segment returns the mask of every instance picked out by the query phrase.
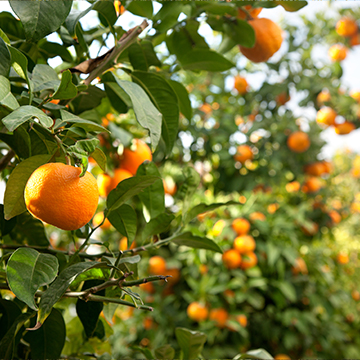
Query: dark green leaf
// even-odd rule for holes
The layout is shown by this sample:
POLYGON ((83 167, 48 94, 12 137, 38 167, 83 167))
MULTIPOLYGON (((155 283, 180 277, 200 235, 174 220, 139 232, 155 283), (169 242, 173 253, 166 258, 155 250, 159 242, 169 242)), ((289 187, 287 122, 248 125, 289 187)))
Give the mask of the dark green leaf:
POLYGON ((120 140, 121 144, 123 144, 124 147, 129 147, 133 138, 132 134, 122 128, 111 122, 108 125, 108 129, 109 129, 113 138, 120 140))
POLYGON ((236 16, 237 14, 237 8, 230 3, 220 3, 200 1, 195 1, 195 3, 200 5, 202 9, 208 13, 214 14, 217 15, 229 15, 236 16))
POLYGON ((229 20, 224 23, 224 28, 225 32, 236 44, 244 46, 250 48, 254 46, 255 42, 255 32, 252 26, 243 20, 237 19, 235 20, 237 21, 229 20))
POLYGON ((4 205, 0 204, 0 229, 1 237, 2 237, 10 233, 12 229, 16 226, 16 219, 14 218, 7 220, 4 218, 4 205))
POLYGON ((104 91, 99 88, 95 86, 89 86, 87 90, 85 90, 80 94, 73 100, 72 101, 72 105, 73 105, 75 109, 74 113, 79 114, 85 111, 94 109, 96 107, 101 104, 102 99, 107 96, 106 95, 105 91, 104 91))
POLYGON ((18 305, 14 302, 9 300, 1 299, 0 300, 0 342, 8 330, 12 325, 18 316, 21 315, 21 311, 18 305))
MULTIPOLYGON (((5 77, 1 75, 0 76, 0 105, 4 106, 8 109, 10 110, 14 110, 18 108, 19 104, 15 97, 11 92, 10 84, 9 80, 5 77)), ((0 57, 2 56, 1 53, 1 41, 0 44, 0 57)), ((0 63, 0 74, 1 72, 1 66, 2 60, 0 63)))
POLYGON ((65 20, 70 11, 72 4, 72 0, 43 1, 20 1, 10 0, 10 5, 15 13, 20 19, 24 27, 27 40, 35 42, 58 29, 65 20))
POLYGON ((179 345, 183 353, 183 359, 195 359, 200 357, 202 350, 207 338, 206 334, 197 331, 193 331, 183 328, 179 327, 175 329, 175 334, 179 345))
POLYGON ((189 94, 184 86, 180 83, 176 81, 172 80, 168 80, 168 82, 173 89, 177 96, 180 110, 181 113, 190 121, 192 117, 192 108, 189 96, 189 94))
POLYGON ((1 60, 0 65, 0 75, 3 76, 7 77, 9 73, 11 64, 11 57, 10 52, 5 42, 1 36, 0 41, 0 56, 1 60))
MULTIPOLYGON (((25 39, 25 35, 23 27, 21 22, 14 17, 11 13, 4 11, 3 10, 0 14, 0 28, 1 28, 3 32, 5 32, 8 38, 13 41, 25 39)), ((1 38, 3 38, 5 42, 9 44, 10 43, 6 41, 4 37, 1 38)))
POLYGON ((211 211, 219 207, 223 206, 240 205, 240 203, 234 201, 230 201, 226 203, 215 203, 208 205, 203 203, 199 204, 190 210, 187 214, 185 218, 185 222, 189 222, 190 221, 198 215, 206 212, 211 211))
POLYGON ((53 58, 59 55, 64 62, 72 63, 73 59, 70 53, 67 49, 67 48, 60 44, 47 41, 38 45, 39 49, 42 53, 45 53, 46 58, 53 58))
POLYGON ((40 360, 53 359, 59 359, 65 343, 66 335, 66 331, 65 322, 60 311, 53 308, 50 314, 44 323, 42 327, 34 331, 30 331, 25 335, 24 340, 30 343, 31 351, 31 358, 40 360))
POLYGON ((157 74, 139 71, 134 71, 131 75, 134 81, 140 85, 146 92, 156 107, 161 113, 163 117, 162 126, 162 136, 166 145, 167 153, 170 154, 177 137, 179 121, 179 109, 177 96, 172 88, 164 78, 157 74))
POLYGON ((212 240, 205 237, 199 237, 194 235, 190 232, 186 232, 176 236, 176 237, 171 240, 173 242, 180 246, 183 245, 183 246, 187 246, 193 248, 205 249, 217 252, 222 253, 222 251, 220 247, 212 240))
POLYGON ((151 1, 148 1, 139 3, 139 2, 135 0, 131 0, 126 2, 126 9, 130 12, 136 15, 150 19, 152 18, 153 12, 153 5, 151 1))
POLYGON ((103 151, 99 148, 96 148, 90 155, 96 162, 103 171, 105 172, 107 167, 107 160, 106 156, 103 151))
POLYGON ((162 359, 173 360, 175 356, 175 350, 169 345, 165 345, 155 349, 155 358, 158 359, 162 359))
POLYGON ((284 281, 274 281, 273 284, 276 287, 282 292, 286 299, 290 301, 291 302, 295 302, 297 299, 296 291, 294 287, 290 282, 284 281))
POLYGON ((285 10, 290 12, 294 12, 299 10, 307 5, 307 1, 303 1, 299 0, 295 1, 284 1, 276 0, 274 1, 277 5, 281 5, 285 10))
POLYGON ((4 205, 5 219, 8 220, 15 216, 20 214, 24 212, 26 208, 24 197, 24 190, 28 179, 35 169, 49 161, 51 156, 49 155, 36 155, 25 160, 20 163, 13 171, 10 176, 5 190, 4 201, 4 205))
POLYGON ((139 194, 140 199, 147 209, 149 213, 151 218, 154 218, 165 211, 165 207, 164 190, 163 185, 159 171, 156 166, 153 162, 147 162, 140 165, 137 171, 137 176, 153 176, 158 177, 159 180, 155 182, 139 194))
POLYGON ((235 356, 233 360, 248 359, 261 359, 266 360, 274 358, 265 350, 263 349, 257 349, 255 350, 251 350, 246 353, 235 356))
POLYGON ((128 238, 128 241, 132 242, 135 238, 137 227, 137 219, 136 214, 132 207, 127 204, 123 204, 123 205, 109 213, 108 218, 110 222, 115 228, 115 229, 128 238))
POLYGON ((147 71, 150 66, 156 66, 161 67, 161 63, 157 57, 151 42, 146 40, 141 40, 143 41, 132 44, 128 49, 128 53, 129 59, 134 69, 138 70, 147 71))
POLYGON ((150 237, 156 234, 159 234, 167 230, 175 216, 171 214, 163 213, 161 214, 160 214, 156 217, 150 220, 145 226, 141 234, 142 238, 144 241, 150 237))
POLYGON ((140 125, 146 129, 150 132, 151 145, 153 150, 156 149, 160 139, 161 133, 162 115, 156 108, 150 100, 148 96, 144 90, 138 85, 134 83, 127 81, 120 80, 116 79, 119 86, 130 96, 136 118, 140 125))
POLYGON ((124 180, 119 183, 115 189, 110 192, 107 198, 107 207, 109 211, 113 211, 118 208, 133 196, 138 194, 145 189, 150 186, 160 178, 153 176, 136 176, 124 180))
POLYGON ((35 293, 40 287, 50 284, 56 277, 58 269, 58 262, 56 257, 50 254, 44 254, 30 248, 18 248, 11 256, 7 264, 6 270, 9 286, 11 290, 19 299, 27 304, 32 310, 38 310, 34 300, 35 293))
POLYGON ((77 90, 76 86, 72 83, 72 75, 70 71, 66 69, 66 71, 62 73, 62 77, 60 85, 57 89, 55 93, 52 97, 55 99, 61 99, 59 100, 65 99, 69 99, 74 98, 77 94, 77 90))

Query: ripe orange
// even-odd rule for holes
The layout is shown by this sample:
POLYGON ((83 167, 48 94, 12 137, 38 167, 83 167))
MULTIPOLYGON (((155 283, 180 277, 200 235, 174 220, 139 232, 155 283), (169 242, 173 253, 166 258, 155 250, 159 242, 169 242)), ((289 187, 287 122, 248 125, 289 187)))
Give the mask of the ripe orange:
MULTIPOLYGON (((245 10, 249 13, 251 17, 256 18, 257 18, 260 13, 262 10, 262 8, 260 7, 254 8, 250 5, 246 5, 245 7, 244 5, 245 10)), ((240 8, 239 7, 237 18, 243 20, 244 20, 247 18, 247 14, 240 8)))
POLYGON ((220 219, 214 225, 212 229, 212 232, 213 236, 219 236, 222 232, 226 224, 224 220, 220 219))
POLYGON ((110 176, 104 173, 102 173, 97 176, 97 183, 99 190, 99 195, 102 197, 107 197, 110 192, 112 189, 112 180, 110 176))
MULTIPOLYGON (((104 218, 104 213, 102 212, 98 212, 93 218, 92 223, 94 227, 96 227, 101 224, 104 218)), ((111 225, 110 221, 106 218, 104 222, 100 227, 102 230, 106 230, 110 229, 111 225)))
POLYGON ((144 318, 143 322, 143 326, 145 330, 150 330, 153 326, 153 319, 149 316, 148 316, 144 318))
POLYGON ((234 243, 233 245, 235 250, 236 250, 241 254, 242 254, 255 251, 256 245, 255 241, 253 237, 249 235, 242 235, 244 236, 239 236, 235 238, 234 243))
POLYGON ((266 216, 263 213, 259 212, 254 212, 249 215, 250 222, 251 221, 264 221, 266 220, 266 216))
POLYGON ((360 292, 356 290, 353 290, 351 294, 353 299, 356 301, 359 301, 360 299, 360 292))
POLYGON ((301 273, 304 275, 308 274, 308 271, 306 263, 303 258, 300 257, 296 259, 295 262, 294 266, 292 267, 292 271, 294 275, 299 275, 297 274, 301 273))
POLYGON ((246 79, 245 78, 238 75, 239 76, 235 76, 234 81, 234 88, 237 90, 240 95, 245 95, 243 94, 247 93, 248 83, 246 79))
MULTIPOLYGON (((127 237, 123 237, 119 242, 119 250, 122 251, 128 250, 128 241, 127 237)), ((130 250, 135 248, 136 247, 136 243, 137 242, 133 241, 129 248, 130 250)))
POLYGON ((227 267, 229 269, 234 269, 239 267, 241 263, 241 256, 239 252, 233 249, 231 249, 226 251, 225 251, 222 256, 222 260, 226 268, 227 267))
POLYGON ((84 176, 80 178, 81 169, 76 167, 59 163, 48 163, 37 168, 29 178, 25 188, 25 200, 26 206, 31 214, 43 221, 64 230, 76 230, 87 224, 92 218, 97 208, 98 204, 99 192, 96 180, 92 174, 86 172, 84 176))
POLYGON ((331 60, 335 62, 336 61, 341 61, 345 59, 347 55, 347 49, 344 45, 340 44, 336 44, 332 46, 331 46, 328 52, 328 54, 331 60))
POLYGON ((317 96, 317 104, 320 106, 324 105, 325 102, 329 102, 331 100, 331 96, 329 91, 327 90, 322 90, 317 96))
POLYGON ((228 312, 223 308, 216 308, 218 309, 213 309, 211 310, 209 315, 209 319, 214 321, 218 324, 215 326, 221 327, 219 328, 224 328, 228 319, 228 312))
POLYGON ((323 161, 318 161, 320 162, 316 162, 309 164, 308 164, 304 167, 304 171, 307 175, 316 176, 320 176, 331 172, 331 165, 329 162, 323 161))
POLYGON ((267 208, 267 210, 270 214, 274 214, 279 208, 279 204, 277 203, 271 203, 273 204, 269 204, 267 208))
POLYGON ((309 177, 305 182, 303 185, 303 189, 302 187, 303 192, 307 193, 311 193, 319 191, 323 186, 323 183, 319 178, 315 177, 309 177))
POLYGON ((238 161, 243 164, 248 160, 252 160, 253 158, 253 153, 249 145, 241 145, 237 147, 237 152, 234 156, 234 158, 237 162, 238 161))
POLYGON ((337 224, 341 222, 342 218, 340 214, 335 210, 332 210, 328 212, 328 214, 331 219, 333 224, 337 224))
POLYGON ((141 289, 150 294, 151 294, 155 293, 155 289, 153 283, 151 282, 147 282, 139 285, 141 289))
POLYGON ((350 44, 351 46, 355 46, 360 45, 360 33, 356 32, 358 33, 356 33, 350 37, 350 44))
POLYGON ((163 179, 163 185, 165 194, 167 194, 173 196, 174 196, 177 190, 177 187, 174 181, 170 178, 170 180, 167 180, 163 179))
POLYGON ((135 139, 131 148, 125 148, 123 153, 121 157, 121 167, 129 172, 133 175, 135 175, 139 166, 146 160, 152 161, 152 154, 150 149, 148 145, 143 141, 139 139, 135 139))
POLYGON ((279 354, 275 355, 274 359, 277 360, 291 360, 291 359, 288 355, 284 354, 279 354))
POLYGON ((287 145, 291 151, 298 153, 301 153, 307 151, 310 146, 310 140, 308 134, 304 132, 300 131, 297 131, 290 134, 287 140, 287 145))
POLYGON ((208 316, 208 311, 207 307, 203 305, 198 302, 191 302, 187 309, 187 314, 189 318, 195 321, 200 322, 206 320, 208 316))
POLYGON ((246 315, 242 314, 241 314, 237 316, 236 315, 236 319, 238 322, 242 327, 246 327, 247 325, 247 319, 246 315))
POLYGON ((276 96, 275 100, 278 106, 284 105, 290 100, 290 96, 287 92, 284 92, 280 93, 280 94, 276 96))
POLYGON ((250 225, 249 221, 243 218, 238 218, 233 220, 232 225, 233 230, 238 234, 236 235, 244 235, 248 233, 250 229, 250 225))
POLYGON ((122 181, 133 176, 130 172, 124 169, 120 168, 119 168, 114 171, 114 175, 112 179, 111 180, 111 190, 117 187, 118 184, 122 181))
POLYGON ((116 11, 116 15, 118 16, 123 14, 126 11, 123 5, 121 5, 121 1, 119 0, 114 0, 114 6, 116 11))
POLYGON ((149 263, 148 272, 153 275, 165 275, 166 271, 166 263, 165 259, 160 256, 154 256, 149 259, 149 263))
POLYGON ((275 23, 271 20, 266 18, 255 18, 247 22, 254 28, 256 39, 255 44, 252 48, 248 48, 240 45, 240 50, 245 57, 252 61, 257 63, 266 61, 280 49, 282 42, 282 31, 280 27, 275 23))
POLYGON ((212 111, 213 110, 210 104, 206 103, 203 103, 199 109, 201 111, 205 113, 206 114, 210 114, 212 111))
POLYGON ((258 261, 256 254, 253 252, 248 252, 243 255, 242 262, 240 266, 243 270, 248 269, 253 267, 256 266, 256 265, 258 261))
POLYGON ((337 116, 337 114, 332 108, 328 107, 322 107, 317 113, 316 117, 316 121, 320 124, 322 124, 326 126, 334 125, 335 124, 335 120, 337 116))
POLYGON ((360 91, 351 91, 350 90, 349 95, 358 102, 360 103, 360 91))
POLYGON ((351 37, 353 35, 357 32, 357 26, 356 22, 352 19, 348 17, 342 17, 336 24, 336 28, 335 26, 336 31, 339 35, 347 37, 351 37))
POLYGON ((296 192, 300 190, 300 183, 297 181, 294 181, 287 183, 285 186, 286 191, 290 193, 296 192))
POLYGON ((357 128, 355 126, 352 122, 345 121, 344 123, 337 124, 336 123, 334 128, 336 133, 336 134, 341 135, 345 135, 350 133, 357 128))
POLYGON ((177 283, 180 279, 180 272, 178 268, 170 268, 165 271, 165 275, 169 275, 172 277, 168 277, 167 280, 168 284, 172 286, 173 285, 177 283))
POLYGON ((337 258, 337 262, 340 264, 347 264, 349 261, 349 257, 346 253, 342 252, 340 252, 339 254, 338 252, 337 258))

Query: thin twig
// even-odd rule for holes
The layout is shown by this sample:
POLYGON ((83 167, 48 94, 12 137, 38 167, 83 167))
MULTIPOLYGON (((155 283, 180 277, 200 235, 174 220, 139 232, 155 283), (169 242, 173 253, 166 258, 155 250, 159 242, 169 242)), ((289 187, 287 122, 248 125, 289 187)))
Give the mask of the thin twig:
POLYGON ((15 155, 15 152, 11 149, 10 149, 7 154, 3 156, 0 160, 0 171, 4 170, 8 165, 11 160, 15 155))

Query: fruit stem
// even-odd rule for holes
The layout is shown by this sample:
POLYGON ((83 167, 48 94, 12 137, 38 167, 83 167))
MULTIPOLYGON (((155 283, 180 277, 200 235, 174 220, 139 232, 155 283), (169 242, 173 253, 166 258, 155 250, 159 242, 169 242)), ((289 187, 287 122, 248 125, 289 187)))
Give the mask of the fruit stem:
POLYGON ((71 158, 68 156, 66 151, 60 138, 56 135, 54 135, 54 138, 62 152, 63 152, 66 162, 67 165, 71 165, 71 158))
POLYGON ((247 21, 255 19, 251 16, 251 15, 249 11, 244 8, 246 7, 240 6, 241 10, 246 14, 246 19, 247 21))

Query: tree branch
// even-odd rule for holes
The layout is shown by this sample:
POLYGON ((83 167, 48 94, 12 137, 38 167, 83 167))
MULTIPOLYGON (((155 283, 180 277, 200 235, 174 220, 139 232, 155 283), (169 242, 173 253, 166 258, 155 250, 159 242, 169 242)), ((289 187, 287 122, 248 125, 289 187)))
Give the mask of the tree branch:
POLYGON ((7 154, 3 156, 0 160, 0 171, 4 170, 8 165, 11 160, 15 155, 15 152, 11 149, 10 149, 7 154))

